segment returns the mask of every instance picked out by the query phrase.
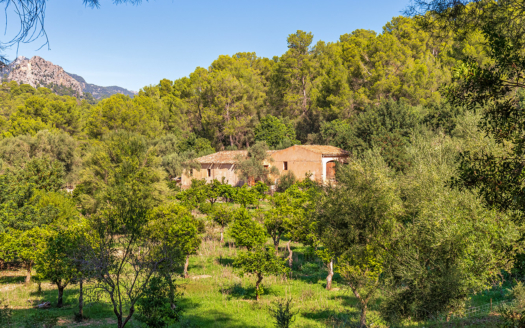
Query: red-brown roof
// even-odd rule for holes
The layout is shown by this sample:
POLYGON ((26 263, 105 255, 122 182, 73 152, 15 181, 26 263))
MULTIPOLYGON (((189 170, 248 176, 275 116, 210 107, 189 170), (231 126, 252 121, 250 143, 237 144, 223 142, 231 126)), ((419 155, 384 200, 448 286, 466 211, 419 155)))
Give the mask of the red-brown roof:
MULTIPOLYGON (((240 150, 236 151, 222 151, 194 159, 199 163, 208 164, 208 163, 217 164, 233 164, 237 163, 237 158, 247 158, 248 154, 246 150, 240 150)), ((268 155, 276 152, 272 150, 273 151, 268 151, 268 155)))
POLYGON ((334 146, 318 145, 296 145, 293 147, 299 147, 319 154, 331 156, 345 156, 349 155, 349 152, 342 149, 334 146))
MULTIPOLYGON (((194 159, 199 163, 206 164, 233 164, 237 163, 237 158, 247 158, 248 155, 246 150, 240 150, 236 151, 222 151, 194 159)), ((295 145, 294 147, 299 147, 304 149, 310 151, 327 156, 348 156, 349 152, 337 147, 332 146, 316 145, 295 145)), ((268 152, 268 154, 272 154, 278 151, 274 150, 268 152)))

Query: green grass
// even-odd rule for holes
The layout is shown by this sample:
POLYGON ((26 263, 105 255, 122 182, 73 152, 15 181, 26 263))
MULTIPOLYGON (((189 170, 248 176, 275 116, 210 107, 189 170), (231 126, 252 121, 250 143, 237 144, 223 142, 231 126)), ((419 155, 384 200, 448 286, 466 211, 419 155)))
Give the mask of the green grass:
MULTIPOLYGON (((297 312, 294 327, 353 327, 358 318, 357 301, 351 292, 345 288, 339 276, 335 275, 332 291, 326 291, 325 286, 326 271, 319 259, 308 257, 307 247, 292 243, 294 254, 294 267, 291 277, 286 278, 274 276, 265 277, 263 281, 264 292, 261 301, 255 302, 254 278, 250 276, 239 277, 231 264, 238 251, 227 238, 222 244, 218 241, 219 229, 209 224, 198 254, 191 257, 189 267, 190 279, 178 279, 178 286, 183 295, 178 304, 182 307, 184 320, 191 322, 196 327, 274 327, 273 322, 268 310, 274 300, 284 297, 293 297, 293 310, 297 312)), ((65 307, 45 310, 33 309, 34 305, 47 301, 56 304, 57 293, 56 287, 48 282, 42 283, 42 293, 37 293, 38 285, 34 282, 26 286, 23 282, 26 271, 0 271, 0 298, 14 310, 14 327, 21 327, 24 318, 37 311, 46 311, 60 317, 59 325, 69 327, 80 326, 72 320, 78 305, 78 286, 74 285, 68 286, 65 291, 65 307)), ((91 319, 85 324, 91 327, 115 327, 115 317, 108 302, 88 301, 83 312, 91 319)), ((423 325, 427 327, 497 327, 495 316, 461 320, 437 325, 423 325)), ((492 298, 494 302, 498 300, 497 296, 505 297, 504 293, 496 289, 472 297, 471 306, 486 304, 492 298)), ((379 299, 369 307, 368 323, 375 327, 380 327, 382 323, 378 311, 379 299)), ((285 241, 282 241, 279 254, 286 258, 285 241)), ((128 327, 141 327, 138 322, 132 321, 128 327)))

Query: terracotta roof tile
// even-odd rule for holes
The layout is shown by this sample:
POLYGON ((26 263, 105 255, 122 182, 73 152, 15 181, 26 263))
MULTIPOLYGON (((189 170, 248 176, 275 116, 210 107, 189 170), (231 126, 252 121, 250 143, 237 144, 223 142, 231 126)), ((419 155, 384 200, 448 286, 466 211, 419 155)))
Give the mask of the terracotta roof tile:
POLYGON ((297 145, 294 147, 300 147, 307 150, 320 154, 324 155, 339 156, 349 155, 349 152, 342 149, 334 146, 318 145, 297 145))
MULTIPOLYGON (((244 150, 236 151, 222 151, 201 157, 195 159, 198 163, 207 164, 233 164, 237 163, 237 159, 239 156, 243 158, 247 158, 247 152, 248 151, 244 150)), ((349 155, 349 152, 337 147, 332 146, 314 145, 296 145, 295 147, 299 147, 319 154, 331 156, 344 156, 349 155)), ((276 152, 276 150, 272 150, 267 153, 272 154, 276 152)))
MULTIPOLYGON (((247 157, 247 150, 241 150, 239 151, 222 151, 201 157, 194 159, 199 163, 208 164, 206 163, 221 164, 232 164, 237 163, 237 159, 239 156, 243 158, 247 157)), ((277 151, 268 151, 269 154, 272 154, 277 151)))

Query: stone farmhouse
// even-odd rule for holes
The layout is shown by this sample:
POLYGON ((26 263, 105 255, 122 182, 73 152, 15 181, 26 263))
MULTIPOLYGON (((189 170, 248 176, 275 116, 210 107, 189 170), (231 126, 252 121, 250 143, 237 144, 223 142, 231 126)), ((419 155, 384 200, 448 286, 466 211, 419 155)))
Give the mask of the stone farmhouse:
MULTIPOLYGON (((325 183, 335 178, 335 170, 336 162, 347 163, 349 156, 348 152, 334 146, 312 145, 295 145, 286 149, 267 151, 272 159, 262 164, 269 168, 275 165, 281 175, 291 172, 299 179, 304 178, 306 174, 311 174, 311 179, 325 183)), ((182 175, 181 180, 182 188, 188 188, 191 184, 191 179, 205 179, 208 183, 215 179, 220 180, 224 177, 227 182, 233 186, 241 186, 245 183, 239 177, 235 171, 238 158, 247 158, 247 151, 243 150, 239 151, 222 151, 195 159, 201 166, 201 170, 192 170, 182 175)), ((279 177, 275 177, 276 183, 279 177)))

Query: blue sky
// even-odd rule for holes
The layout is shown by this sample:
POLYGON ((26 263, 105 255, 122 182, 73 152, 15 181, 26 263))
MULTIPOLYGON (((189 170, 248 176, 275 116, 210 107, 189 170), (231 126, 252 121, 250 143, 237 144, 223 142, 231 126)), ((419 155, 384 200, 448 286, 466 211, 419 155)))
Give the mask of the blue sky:
MULTIPOLYGON (((38 39, 35 43, 21 45, 17 54, 29 57, 37 55, 62 67, 67 71, 84 77, 88 82, 103 86, 116 85, 137 91, 145 85, 156 84, 163 78, 173 80, 190 74, 197 66, 206 67, 221 54, 232 54, 243 51, 256 52, 258 56, 270 58, 286 52, 286 36, 298 30, 311 31, 314 35, 314 42, 321 40, 328 42, 337 40, 341 34, 349 33, 360 28, 381 32, 383 25, 393 17, 400 15, 402 10, 409 4, 409 0, 348 0, 344 1, 332 0, 319 1, 297 0, 266 1, 210 0, 193 1, 151 0, 140 5, 113 5, 110 0, 102 0, 100 9, 92 9, 84 7, 81 0, 48 0, 46 16, 46 29, 50 42, 50 50, 45 47, 37 51, 43 41, 38 39)), ((6 40, 16 31, 16 17, 9 16, 6 40)), ((16 58, 16 48, 5 51, 9 59, 16 58)), ((3 15, 0 23, 5 24, 3 15)))

